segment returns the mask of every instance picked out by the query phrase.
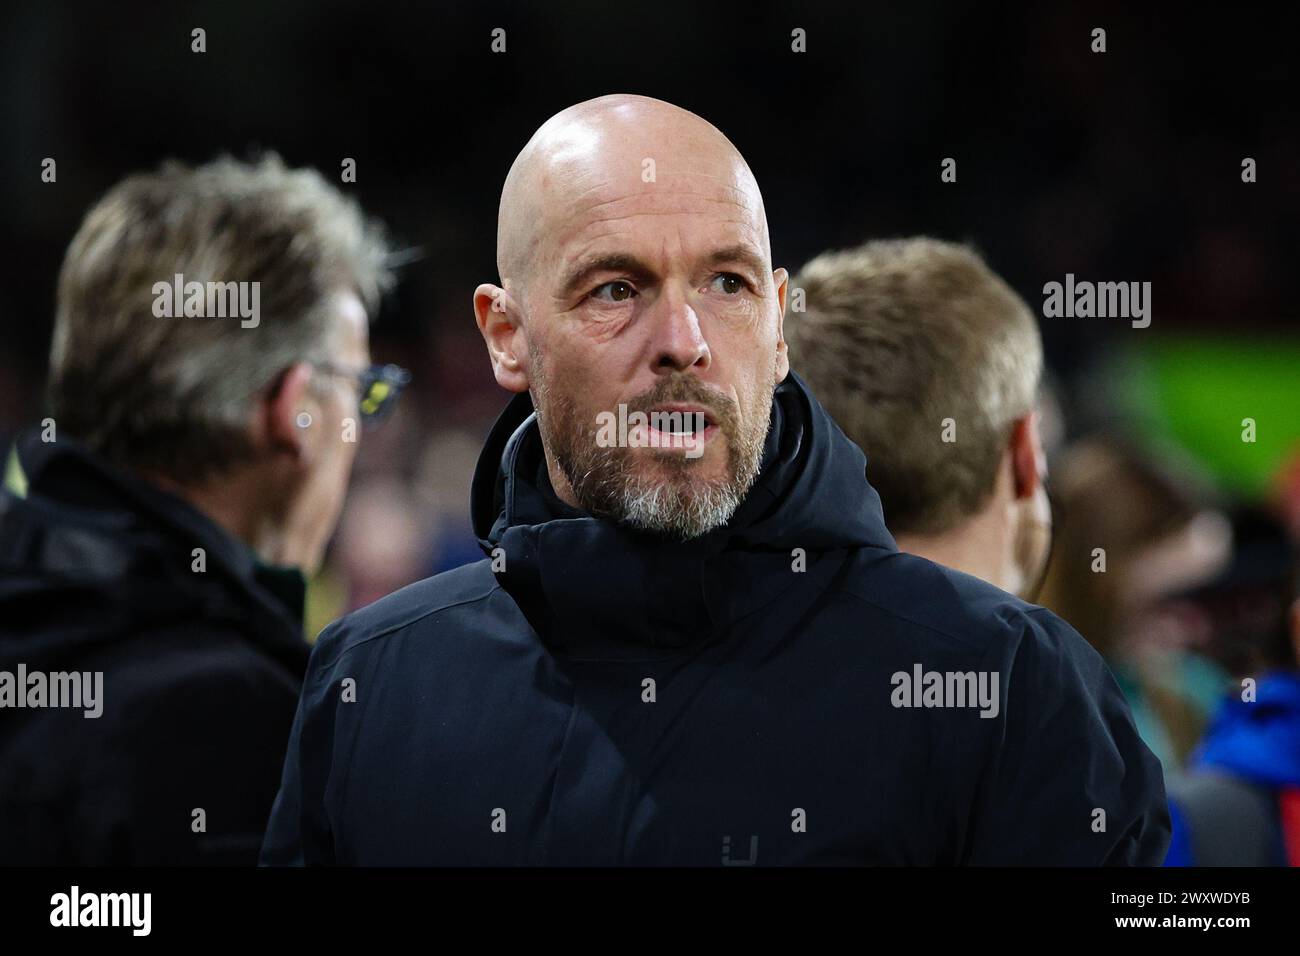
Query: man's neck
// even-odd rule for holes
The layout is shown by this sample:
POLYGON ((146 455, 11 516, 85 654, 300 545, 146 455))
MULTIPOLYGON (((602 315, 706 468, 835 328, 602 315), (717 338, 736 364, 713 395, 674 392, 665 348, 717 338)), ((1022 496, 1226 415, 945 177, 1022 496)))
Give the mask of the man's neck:
POLYGON ((577 509, 581 509, 576 493, 558 463, 549 452, 545 450, 545 462, 544 466, 547 478, 549 479, 550 489, 556 498, 569 507, 577 509))
POLYGON ((537 472, 538 489, 546 501, 548 506, 556 516, 573 517, 586 513, 576 503, 576 498, 569 483, 558 468, 552 470, 549 461, 543 461, 537 472), (565 493, 562 495, 556 486, 554 474, 559 474, 565 493))
POLYGON ((936 563, 975 576, 1013 593, 1021 584, 1012 560, 1008 528, 992 508, 987 508, 953 529, 939 534, 897 534, 896 540, 900 550, 923 557, 936 563))
POLYGON ((259 500, 255 489, 238 475, 225 476, 221 480, 201 485, 183 484, 164 475, 147 473, 142 476, 153 484, 182 499, 232 536, 244 544, 264 561, 275 564, 291 564, 276 559, 284 549, 269 532, 248 504, 259 500))

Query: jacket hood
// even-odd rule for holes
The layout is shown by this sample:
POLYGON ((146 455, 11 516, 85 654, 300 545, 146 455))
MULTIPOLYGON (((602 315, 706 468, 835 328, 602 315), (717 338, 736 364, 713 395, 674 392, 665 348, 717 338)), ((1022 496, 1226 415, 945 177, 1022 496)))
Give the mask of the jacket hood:
POLYGON ((1256 687, 1256 700, 1244 703, 1237 695, 1227 698, 1222 704, 1206 733, 1204 741, 1192 759, 1192 764, 1220 769, 1260 784, 1277 787, 1300 786, 1300 673, 1279 671, 1262 676, 1256 687))
POLYGON ((182 499, 105 462, 72 440, 44 443, 35 432, 20 435, 16 449, 29 485, 25 498, 0 489, 0 659, 52 666, 154 628, 189 627, 196 621, 235 628, 296 671, 302 671, 309 648, 301 633, 302 576, 283 570, 258 564, 252 551, 182 499), (192 571, 194 548, 204 549, 205 573, 192 571))
POLYGON ((575 650, 626 653, 629 648, 677 648, 692 644, 773 601, 800 578, 790 570, 800 548, 809 569, 832 553, 866 547, 897 550, 885 525, 879 497, 866 480, 866 456, 840 430, 793 371, 774 391, 771 420, 756 482, 727 525, 687 542, 641 532, 552 503, 536 483, 544 452, 529 394, 516 395, 493 427, 476 468, 471 497, 473 526, 484 552, 504 558, 504 570, 497 571, 498 583, 518 601, 534 628, 549 642, 575 650))

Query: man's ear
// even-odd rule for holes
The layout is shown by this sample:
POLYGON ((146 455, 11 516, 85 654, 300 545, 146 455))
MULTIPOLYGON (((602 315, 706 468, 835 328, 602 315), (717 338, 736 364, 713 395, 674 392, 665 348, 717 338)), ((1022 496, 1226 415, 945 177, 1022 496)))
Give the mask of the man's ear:
POLYGON ((260 409, 260 430, 270 448, 275 452, 287 452, 295 459, 305 458, 310 448, 306 440, 306 433, 314 426, 319 429, 324 423, 316 420, 322 415, 319 403, 311 396, 308 387, 313 371, 308 363, 297 363, 284 371, 262 401, 260 409))
POLYGON ((773 278, 776 290, 778 308, 777 321, 777 334, 778 332, 776 379, 778 383, 784 381, 788 374, 790 367, 787 344, 784 338, 783 325, 786 308, 789 278, 788 272, 783 268, 777 268, 773 273, 773 278))
POLYGON ((1046 469, 1046 462, 1040 439, 1037 410, 1015 420, 1011 433, 1010 448, 1015 497, 1019 500, 1032 498, 1037 492, 1046 469))
POLYGON ((529 389, 526 340, 522 324, 522 311, 505 288, 485 283, 477 287, 474 294, 474 309, 477 323, 489 351, 495 377, 499 385, 511 392, 523 392, 529 389))

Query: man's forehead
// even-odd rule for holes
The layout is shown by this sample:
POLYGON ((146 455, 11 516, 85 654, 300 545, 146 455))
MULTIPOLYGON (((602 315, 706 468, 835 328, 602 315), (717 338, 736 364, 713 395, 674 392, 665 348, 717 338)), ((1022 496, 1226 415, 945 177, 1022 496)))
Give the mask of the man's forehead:
POLYGON ((751 246, 766 262, 770 257, 766 218, 759 188, 743 157, 719 130, 695 115, 665 102, 628 94, 613 94, 566 108, 541 126, 513 163, 502 192, 498 221, 498 266, 503 281, 530 284, 571 256, 607 242, 638 243, 642 249, 601 248, 600 253, 647 255, 646 244, 657 243, 660 251, 695 254, 699 245, 751 246))
POLYGON ((543 247, 543 259, 565 261, 603 251, 619 251, 653 255, 667 243, 686 254, 708 254, 718 247, 747 245, 764 258, 768 255, 764 212, 758 192, 725 172, 680 170, 655 175, 652 180, 622 175, 568 180, 568 186, 547 205, 543 247))
POLYGON ((349 360, 356 358, 363 359, 368 353, 369 331, 369 320, 365 308, 357 294, 351 290, 340 290, 332 297, 330 305, 336 315, 330 333, 333 347, 337 348, 349 360))

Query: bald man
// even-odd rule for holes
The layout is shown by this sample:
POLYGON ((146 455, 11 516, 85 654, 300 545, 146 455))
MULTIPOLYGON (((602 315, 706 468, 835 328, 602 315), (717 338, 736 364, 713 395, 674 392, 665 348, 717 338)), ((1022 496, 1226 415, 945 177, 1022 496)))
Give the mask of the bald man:
POLYGON ((745 160, 718 130, 688 111, 640 96, 607 96, 566 109, 540 127, 510 168, 500 203, 497 283, 477 287, 473 305, 498 384, 515 394, 486 442, 472 488, 473 519, 486 559, 413 585, 329 626, 315 646, 262 858, 265 863, 443 865, 1158 864, 1170 830, 1160 766, 1138 737, 1120 692, 1098 655, 1062 621, 987 584, 898 551, 865 476, 865 462, 789 367, 782 330, 788 275, 772 265, 763 199, 745 160))

